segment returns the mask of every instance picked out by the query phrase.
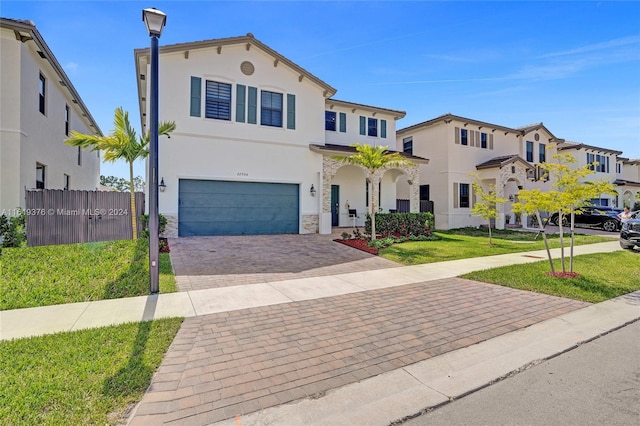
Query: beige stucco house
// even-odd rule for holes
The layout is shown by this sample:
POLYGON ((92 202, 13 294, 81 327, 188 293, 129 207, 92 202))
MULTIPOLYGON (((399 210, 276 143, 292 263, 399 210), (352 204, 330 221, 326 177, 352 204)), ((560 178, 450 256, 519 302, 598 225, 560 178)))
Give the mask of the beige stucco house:
POLYGON ((101 136, 100 129, 67 75, 47 45, 33 22, 0 18, 0 209, 12 209, 25 206, 24 189, 46 188, 51 189, 86 189, 95 190, 99 183, 100 167, 99 153, 65 145, 64 141, 72 130, 101 136))
MULTIPOLYGON (((364 170, 337 162, 334 157, 354 152, 349 144, 358 143, 389 146, 393 151, 396 143, 396 121, 406 114, 402 111, 359 104, 334 99, 335 88, 259 41, 251 34, 242 36, 162 46, 159 50, 159 119, 176 121, 177 128, 170 138, 160 137, 158 175, 167 188, 159 194, 159 210, 168 220, 167 234, 172 236, 279 233, 330 233, 333 226, 349 226, 363 224, 367 191, 372 190, 380 209, 387 211, 396 208, 396 180, 403 174, 417 177, 418 165, 383 171, 367 183, 364 170), (348 210, 356 210, 357 215, 350 215, 348 210)), ((148 128, 148 100, 149 49, 136 49, 135 56, 140 111, 143 129, 148 128)), ((414 210, 418 209, 418 192, 414 191, 414 210)), ((427 160, 412 157, 417 163, 427 160)))
MULTIPOLYGON (((420 198, 433 201, 436 226, 439 230, 482 225, 484 220, 471 214, 475 196, 472 189, 473 174, 477 174, 485 186, 494 185, 499 196, 506 198, 508 202, 498 205, 499 214, 495 225, 502 229, 507 222, 515 222, 516 217, 512 212, 512 203, 516 201, 519 189, 549 188, 549 182, 541 178, 543 164, 556 152, 554 146, 559 140, 542 123, 518 128, 512 128, 454 115, 449 113, 402 129, 397 131, 397 144, 406 152, 431 159, 429 164, 420 166, 420 198)), ((398 182, 398 198, 405 197, 409 188, 403 176, 398 182)))

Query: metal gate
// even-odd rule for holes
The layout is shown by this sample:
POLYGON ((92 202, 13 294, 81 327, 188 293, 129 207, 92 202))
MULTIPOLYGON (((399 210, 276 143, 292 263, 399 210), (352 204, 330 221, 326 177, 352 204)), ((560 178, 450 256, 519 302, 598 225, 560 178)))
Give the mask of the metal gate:
MULTIPOLYGON (((40 190, 27 190, 25 195, 26 203, 25 211, 27 218, 26 226, 27 232, 27 242, 29 246, 53 245, 128 239, 132 237, 130 193, 126 192, 59 190, 44 189, 40 190)), ((139 218, 144 212, 144 193, 138 191, 135 195, 136 202, 137 226, 139 233, 142 225, 139 218)))

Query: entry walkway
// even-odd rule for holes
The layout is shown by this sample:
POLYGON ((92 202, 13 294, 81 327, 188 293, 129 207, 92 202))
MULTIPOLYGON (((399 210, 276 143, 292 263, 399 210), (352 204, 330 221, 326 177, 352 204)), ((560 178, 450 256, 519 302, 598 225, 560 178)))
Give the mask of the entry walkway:
MULTIPOLYGON (((190 317, 334 296, 338 295, 424 282, 453 277, 473 271, 514 264, 529 263, 546 259, 546 251, 535 251, 466 259, 418 265, 345 273, 328 276, 303 278, 273 282, 268 282, 154 295, 4 311, 0 311, 0 340, 4 340, 132 322, 171 317, 190 317)), ((620 250, 619 242, 614 241, 574 247, 576 255, 620 250)), ((560 249, 552 249, 552 256, 559 257, 560 249)))

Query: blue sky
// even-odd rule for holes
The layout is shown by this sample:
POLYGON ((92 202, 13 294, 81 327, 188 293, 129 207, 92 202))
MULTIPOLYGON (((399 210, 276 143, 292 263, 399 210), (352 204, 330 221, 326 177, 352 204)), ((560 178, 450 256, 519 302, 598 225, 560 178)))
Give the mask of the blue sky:
MULTIPOLYGON (((33 20, 106 135, 112 128, 113 110, 120 105, 130 112, 133 122, 139 129, 139 122, 133 50, 150 45, 141 16, 141 9, 154 6, 168 14, 167 25, 160 40, 160 45, 242 35, 249 33, 337 89, 337 99, 407 111, 406 117, 398 122, 399 129, 448 112, 513 128, 542 121, 559 138, 623 151, 623 156, 640 159, 640 2, 565 2, 431 1, 325 2, 111 1, 0 1, 0 16, 33 20)), ((128 177, 126 163, 102 164, 101 174, 128 177)), ((136 165, 136 175, 144 175, 143 163, 136 165)))

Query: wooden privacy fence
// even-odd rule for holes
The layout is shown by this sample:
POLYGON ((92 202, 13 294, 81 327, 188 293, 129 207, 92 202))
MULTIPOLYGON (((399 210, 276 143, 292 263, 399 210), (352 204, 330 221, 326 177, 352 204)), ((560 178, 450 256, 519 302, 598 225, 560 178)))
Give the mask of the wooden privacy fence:
MULTIPOLYGON (((410 212, 410 200, 402 199, 397 199, 396 204, 397 212, 401 213, 405 213, 410 212)), ((425 212, 434 213, 434 202, 427 200, 420 200, 420 212, 425 212)))
MULTIPOLYGON (((40 190, 27 190, 25 195, 26 201, 25 211, 26 215, 27 242, 29 246, 53 245, 127 239, 132 237, 130 193, 122 192, 61 190, 44 189, 40 190)), ((139 233, 142 225, 139 216, 144 214, 144 193, 136 192, 135 197, 136 201, 137 227, 139 233)))

